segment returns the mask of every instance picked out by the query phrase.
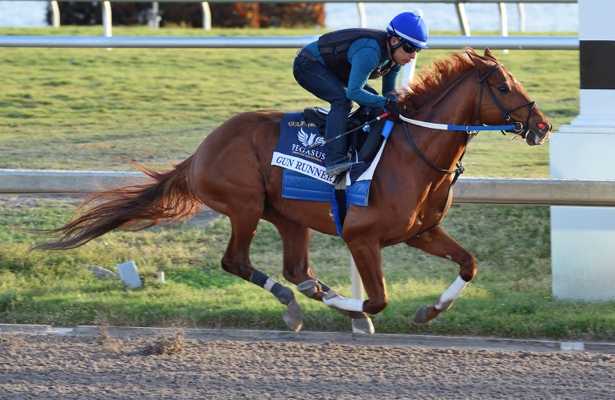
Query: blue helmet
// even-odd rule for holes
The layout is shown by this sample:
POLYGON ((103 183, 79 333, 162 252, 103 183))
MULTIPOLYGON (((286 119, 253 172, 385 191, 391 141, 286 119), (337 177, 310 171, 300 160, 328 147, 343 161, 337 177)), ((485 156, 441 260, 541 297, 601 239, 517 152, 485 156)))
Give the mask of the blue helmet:
POLYGON ((393 36, 397 36, 402 39, 418 47, 426 49, 429 47, 426 44, 428 39, 429 33, 428 29, 422 17, 424 13, 419 9, 413 10, 415 11, 402 13, 394 17, 386 29, 389 34, 393 36))

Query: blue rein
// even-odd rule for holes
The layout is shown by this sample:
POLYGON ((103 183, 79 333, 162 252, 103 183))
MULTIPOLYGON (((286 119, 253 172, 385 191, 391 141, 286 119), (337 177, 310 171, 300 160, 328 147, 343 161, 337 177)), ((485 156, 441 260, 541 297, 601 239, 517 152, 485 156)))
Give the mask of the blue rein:
POLYGON ((495 131, 512 130, 516 131, 517 129, 516 124, 507 125, 487 126, 482 125, 480 126, 475 126, 453 125, 432 123, 411 119, 400 115, 400 119, 411 124, 428 128, 433 129, 441 130, 462 131, 468 132, 485 131, 493 130, 495 131))

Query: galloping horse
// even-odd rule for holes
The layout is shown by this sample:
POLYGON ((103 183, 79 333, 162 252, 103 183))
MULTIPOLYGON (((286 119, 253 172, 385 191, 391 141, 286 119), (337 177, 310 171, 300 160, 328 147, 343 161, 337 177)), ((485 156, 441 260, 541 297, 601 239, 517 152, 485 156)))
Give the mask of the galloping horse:
MULTIPOLYGON (((344 298, 315 277, 310 267, 308 253, 312 229, 330 235, 337 235, 335 224, 330 215, 331 204, 281 198, 283 168, 271 165, 273 152, 280 134, 280 120, 285 113, 278 111, 255 111, 236 115, 214 130, 189 158, 164 173, 138 167, 150 177, 145 183, 93 193, 79 208, 85 207, 85 211, 60 228, 51 231, 62 235, 57 241, 35 245, 32 249, 68 249, 78 247, 114 229, 139 230, 161 223, 181 221, 201 210, 205 205, 229 217, 232 228, 230 241, 221 262, 224 270, 266 289, 287 307, 284 319, 290 329, 298 331, 302 324, 302 312, 291 289, 273 280, 252 266, 249 256, 250 246, 260 218, 270 222, 279 230, 283 245, 283 276, 303 294, 351 317, 357 330, 372 334, 374 330, 368 314, 376 314, 384 310, 388 302, 381 257, 381 248, 402 243, 460 264, 460 276, 432 305, 419 308, 413 320, 418 323, 429 322, 448 309, 476 273, 476 258, 440 228, 439 223, 450 206, 449 190, 453 180, 451 172, 464 153, 468 140, 468 131, 442 131, 395 122, 371 185, 368 207, 349 205, 341 235, 352 255, 368 296, 365 301, 344 298)), ((515 132, 523 137, 529 145, 541 145, 549 137, 552 125, 529 98, 513 75, 499 63, 487 48, 483 57, 468 47, 463 53, 453 53, 451 58, 435 61, 431 70, 425 69, 408 90, 402 90, 398 102, 403 115, 422 121, 459 125, 498 125, 504 123, 515 124, 515 132)))

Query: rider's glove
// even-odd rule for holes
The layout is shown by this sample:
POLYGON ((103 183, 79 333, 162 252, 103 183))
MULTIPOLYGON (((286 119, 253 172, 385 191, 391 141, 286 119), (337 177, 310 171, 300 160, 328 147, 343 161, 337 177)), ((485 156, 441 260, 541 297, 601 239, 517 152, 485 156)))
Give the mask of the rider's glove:
POLYGON ((400 110, 397 103, 394 99, 387 99, 385 103, 385 108, 389 113, 390 111, 390 119, 395 121, 399 121, 400 120, 399 115, 400 117, 400 110))

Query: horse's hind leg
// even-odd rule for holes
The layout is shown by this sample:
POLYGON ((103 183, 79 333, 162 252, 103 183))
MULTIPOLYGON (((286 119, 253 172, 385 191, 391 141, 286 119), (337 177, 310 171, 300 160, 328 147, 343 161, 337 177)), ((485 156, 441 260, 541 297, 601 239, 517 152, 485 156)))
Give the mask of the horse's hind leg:
POLYGON ((249 249, 259 221, 260 216, 251 216, 241 213, 239 215, 232 213, 229 217, 231 221, 232 229, 231 237, 226 251, 221 261, 222 266, 224 270, 259 286, 269 291, 283 304, 288 306, 284 316, 284 320, 287 326, 294 331, 300 330, 302 325, 302 311, 295 299, 293 291, 289 288, 280 284, 252 266, 249 259, 249 249))
POLYGON ((460 268, 460 274, 452 285, 437 298, 435 305, 424 306, 418 309, 414 316, 414 322, 419 323, 427 323, 434 319, 442 312, 447 311, 466 286, 468 282, 472 280, 476 273, 476 260, 474 256, 462 247, 439 226, 405 242, 408 246, 415 247, 428 253, 434 255, 450 260, 459 264, 460 268))
MULTIPOLYGON (((262 217, 275 225, 279 232, 283 243, 283 274, 286 280, 297 285, 297 289, 306 296, 317 301, 323 301, 324 297, 341 296, 314 276, 309 264, 309 247, 311 239, 311 229, 292 221, 273 209, 268 209, 262 217)), ((352 324, 355 331, 365 333, 374 333, 374 329, 370 319, 364 312, 350 311, 334 308, 341 314, 352 318, 352 324)))

